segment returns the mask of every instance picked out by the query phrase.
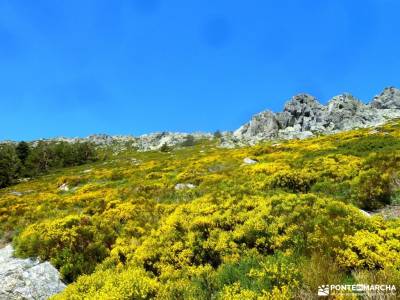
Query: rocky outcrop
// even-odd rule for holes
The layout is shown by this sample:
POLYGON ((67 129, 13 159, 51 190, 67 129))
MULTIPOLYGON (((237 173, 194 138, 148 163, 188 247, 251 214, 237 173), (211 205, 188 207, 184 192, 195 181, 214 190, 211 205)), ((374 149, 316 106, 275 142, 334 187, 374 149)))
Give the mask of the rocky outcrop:
POLYGON ((310 95, 306 94, 300 94, 295 96, 289 101, 285 105, 283 113, 278 113, 277 117, 279 121, 280 128, 283 129, 289 127, 293 127, 297 125, 303 131, 310 131, 315 130, 323 119, 326 113, 326 108, 318 102, 316 98, 310 95))
POLYGON ((246 139, 250 138, 255 137, 259 138, 260 140, 264 139, 268 139, 275 138, 277 134, 279 128, 278 121, 274 113, 270 111, 266 111, 253 116, 249 123, 244 125, 234 132, 234 136, 246 139))
POLYGON ((170 147, 182 145, 189 139, 193 139, 193 141, 197 141, 203 139, 209 139, 213 138, 213 134, 199 133, 195 133, 191 134, 185 133, 181 133, 163 132, 161 133, 155 133, 143 135, 137 138, 133 144, 133 146, 137 148, 140 151, 158 150, 165 144, 170 147))
MULTIPOLYGON (((95 144, 100 147, 105 146, 118 145, 120 146, 129 143, 131 147, 138 149, 140 151, 145 151, 158 150, 165 144, 170 147, 177 146, 184 143, 189 138, 193 138, 193 141, 204 139, 212 139, 213 135, 209 133, 191 133, 193 134, 186 133, 164 132, 158 132, 156 133, 146 134, 136 137, 128 135, 126 136, 112 136, 104 134, 98 134, 83 138, 69 138, 61 137, 44 140, 46 142, 60 142, 75 143, 90 142, 95 144)), ((35 141, 31 143, 34 147, 39 141, 35 141)), ((122 150, 127 148, 121 148, 122 150)))
POLYGON ((224 145, 231 147, 234 145, 249 144, 253 144, 261 140, 272 139, 276 138, 281 139, 306 138, 318 133, 330 134, 340 131, 379 125, 391 119, 400 117, 400 90, 391 87, 385 89, 381 94, 375 97, 371 103, 367 105, 349 94, 342 94, 334 97, 329 101, 327 105, 323 105, 313 96, 306 94, 300 94, 295 96, 285 104, 283 112, 274 114, 270 111, 263 112, 256 115, 248 122, 235 131, 232 137, 226 136, 222 139, 224 145))
MULTIPOLYGON (((400 117, 400 90, 393 87, 388 87, 380 94, 374 97, 370 104, 365 104, 349 94, 342 94, 332 98, 327 105, 323 105, 314 97, 308 94, 298 94, 287 101, 282 112, 277 113, 267 110, 253 116, 250 121, 233 132, 222 132, 220 137, 221 147, 232 148, 238 146, 251 145, 263 140, 305 138, 318 134, 328 134, 340 131, 363 127, 369 127, 382 124, 388 120, 400 117)), ((161 132, 142 135, 138 137, 130 136, 112 136, 104 134, 98 134, 83 138, 57 138, 44 140, 54 142, 66 142, 70 143, 91 142, 101 147, 113 145, 115 153, 126 150, 128 145, 140 151, 158 150, 165 144, 170 147, 184 145, 190 137, 191 141, 205 139, 214 139, 213 135, 209 133, 186 133, 161 132)), ((14 143, 16 142, 5 141, 0 143, 14 143)), ((34 145, 39 142, 35 140, 34 145)))
POLYGON ((343 130, 347 130, 359 127, 363 127, 370 124, 372 125, 381 122, 380 118, 374 113, 374 109, 369 108, 359 100, 349 94, 344 94, 333 97, 328 103, 326 119, 324 121, 324 127, 331 125, 330 130, 335 130, 339 131, 343 130))
POLYGON ((14 300, 27 299, 47 299, 53 295, 62 291, 66 286, 60 279, 58 271, 48 262, 39 262, 38 260, 13 258, 13 248, 9 245, 0 250, 0 299, 14 300))
POLYGON ((400 109, 400 90, 393 87, 387 87, 389 88, 385 88, 383 92, 379 95, 374 97, 374 98, 370 105, 374 108, 381 109, 400 109))

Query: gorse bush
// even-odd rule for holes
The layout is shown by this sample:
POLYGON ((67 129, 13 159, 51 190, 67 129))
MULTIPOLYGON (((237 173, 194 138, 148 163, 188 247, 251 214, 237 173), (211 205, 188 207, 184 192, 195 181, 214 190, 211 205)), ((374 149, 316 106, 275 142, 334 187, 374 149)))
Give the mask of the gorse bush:
POLYGON ((168 153, 160 151, 138 152, 131 148, 113 154, 114 145, 92 153, 83 147, 45 145, 29 148, 27 157, 25 145, 18 150, 13 145, 3 149, 3 165, 11 170, 7 182, 15 182, 24 164, 34 163, 42 176, 0 190, 0 236, 12 237, 17 256, 36 257, 51 261, 60 271, 68 286, 56 299, 314 299, 319 285, 369 283, 400 284, 400 226, 398 218, 387 218, 382 212, 368 218, 360 209, 371 211, 394 203, 400 194, 400 149, 396 146, 400 138, 399 123, 389 123, 372 134, 369 128, 303 140, 284 141, 234 149, 219 149, 219 139, 198 141, 191 147, 166 148, 168 153), (242 164, 245 157, 254 158, 258 162, 251 165, 242 164), (59 186, 65 183, 71 188, 67 191, 60 191, 59 186), (92 162, 96 157, 104 157, 101 163, 92 162))
POLYGON ((54 266, 60 269, 60 272, 64 279, 69 282, 73 281, 78 275, 92 272, 96 264, 101 261, 108 255, 109 249, 114 242, 116 237, 109 226, 105 226, 99 220, 85 215, 77 216, 70 216, 52 221, 47 221, 29 226, 15 241, 16 254, 27 257, 34 256, 38 256, 44 260, 50 260, 54 266))
POLYGON ((381 135, 377 134, 375 135, 367 135, 358 137, 344 141, 339 143, 338 149, 341 153, 359 156, 363 156, 367 155, 372 152, 378 152, 384 150, 395 151, 400 148, 400 142, 398 138, 392 135, 381 135))
POLYGON ((391 187, 391 181, 390 174, 386 173, 382 173, 378 170, 371 168, 372 169, 364 170, 360 171, 359 175, 355 177, 353 182, 354 188, 354 195, 356 203, 363 209, 372 210, 381 207, 386 204, 390 204, 392 192, 391 187))
POLYGON ((313 184, 317 181, 316 174, 314 174, 309 170, 282 170, 276 172, 271 179, 270 184, 270 188, 281 188, 286 189, 292 192, 308 192, 311 188, 313 184))

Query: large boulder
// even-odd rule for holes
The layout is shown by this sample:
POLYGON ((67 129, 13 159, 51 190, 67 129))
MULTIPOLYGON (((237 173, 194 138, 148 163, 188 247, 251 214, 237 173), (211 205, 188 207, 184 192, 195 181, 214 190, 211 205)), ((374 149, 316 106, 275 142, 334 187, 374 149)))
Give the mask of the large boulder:
POLYGON ((370 102, 371 107, 379 109, 400 109, 400 90, 396 88, 392 87, 389 87, 384 89, 382 93, 374 97, 374 98, 371 103, 370 102))
POLYGON ((247 157, 243 159, 243 163, 246 165, 252 165, 258 163, 258 161, 250 158, 248 157, 247 157))
POLYGON ((342 94, 332 98, 328 103, 328 110, 326 119, 327 123, 332 125, 335 130, 347 130, 359 127, 364 127, 369 124, 371 124, 378 121, 377 115, 368 107, 359 100, 349 94, 342 94))
POLYGON ((316 98, 308 94, 298 94, 285 104, 284 111, 276 115, 281 129, 284 129, 288 127, 300 126, 301 131, 309 131, 318 130, 321 125, 324 121, 325 116, 326 112, 326 107, 319 103, 316 98))
POLYGON ((19 259, 13 257, 13 250, 10 244, 0 250, 0 299, 14 300, 27 299, 43 300, 49 298, 53 295, 62 291, 66 286, 60 279, 58 271, 48 262, 41 262, 37 260, 29 259, 19 259))
POLYGON ((234 136, 237 137, 247 139, 251 139, 255 137, 259 139, 268 139, 276 137, 278 132, 279 128, 278 122, 274 113, 270 111, 265 111, 255 115, 254 115, 250 121, 242 126, 234 132, 234 136))
POLYGON ((175 190, 180 190, 193 189, 197 187, 193 184, 189 183, 179 183, 175 185, 175 190))

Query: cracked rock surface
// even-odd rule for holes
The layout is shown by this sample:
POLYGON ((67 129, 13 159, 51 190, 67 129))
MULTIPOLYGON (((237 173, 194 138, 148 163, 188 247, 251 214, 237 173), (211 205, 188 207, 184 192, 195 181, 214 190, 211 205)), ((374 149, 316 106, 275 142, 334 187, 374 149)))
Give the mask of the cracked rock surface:
POLYGON ((11 245, 7 245, 6 247, 0 249, 0 299, 3 300, 26 299, 33 299, 37 300, 48 299, 49 297, 62 291, 66 286, 60 279, 58 271, 48 262, 41 262, 36 259, 21 259, 13 257, 13 249, 11 245))
POLYGON ((259 113, 252 117, 250 121, 242 126, 234 132, 233 136, 223 136, 222 142, 227 145, 254 144, 261 140, 304 138, 312 136, 315 134, 329 134, 351 129, 377 126, 382 124, 391 119, 400 118, 400 90, 393 87, 388 87, 380 94, 374 97, 370 104, 365 104, 350 94, 346 93, 335 96, 326 105, 320 104, 316 98, 308 94, 298 94, 287 101, 282 112, 276 113, 269 111, 259 113))

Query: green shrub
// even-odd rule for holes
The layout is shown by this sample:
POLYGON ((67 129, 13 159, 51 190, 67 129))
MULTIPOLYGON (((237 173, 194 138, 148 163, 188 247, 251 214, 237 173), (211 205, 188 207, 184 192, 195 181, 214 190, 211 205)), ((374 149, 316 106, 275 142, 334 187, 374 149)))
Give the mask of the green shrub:
POLYGON ((390 175, 375 169, 361 170, 359 174, 352 182, 353 188, 353 197, 357 205, 362 208, 368 210, 373 210, 382 207, 383 205, 390 204, 391 198, 391 186, 390 175))
POLYGON ((270 187, 275 188, 281 188, 286 189, 292 192, 301 192, 305 193, 309 191, 313 185, 317 180, 316 175, 310 171, 304 170, 282 170, 275 173, 272 177, 270 181, 270 187))
POLYGON ((340 142, 337 148, 339 153, 346 154, 361 156, 365 156, 372 152, 395 151, 400 149, 400 139, 397 138, 391 135, 367 135, 341 142, 340 142))

